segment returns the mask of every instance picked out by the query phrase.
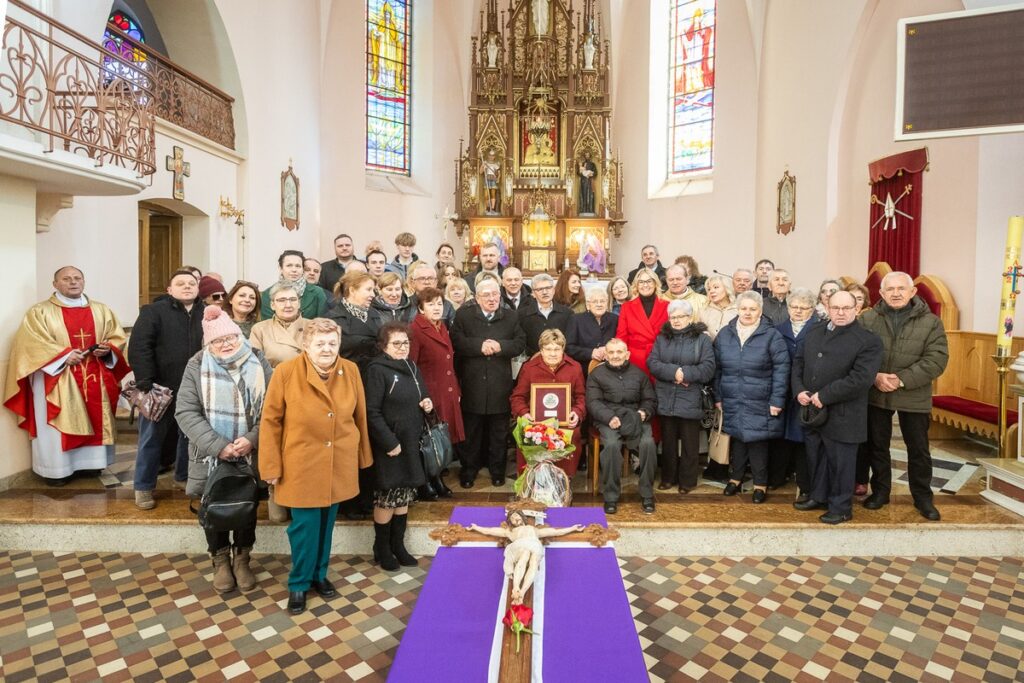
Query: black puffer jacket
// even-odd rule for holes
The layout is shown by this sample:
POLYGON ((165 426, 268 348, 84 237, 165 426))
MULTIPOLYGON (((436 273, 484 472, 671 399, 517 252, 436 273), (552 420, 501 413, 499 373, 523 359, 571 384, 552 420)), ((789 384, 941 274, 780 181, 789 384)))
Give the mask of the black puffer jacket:
POLYGON ((424 414, 419 405, 420 399, 428 397, 424 380, 417 366, 411 361, 394 359, 382 354, 369 362, 364 375, 367 421, 373 453, 374 490, 384 490, 401 487, 418 487, 426 482, 419 451, 419 441, 424 422, 424 414), (402 450, 395 457, 386 454, 400 444, 402 450))
POLYGON ((656 381, 655 388, 657 398, 658 414, 689 419, 700 419, 702 415, 701 389, 715 378, 716 363, 712 342, 704 332, 708 329, 703 323, 692 323, 682 330, 674 330, 667 321, 658 336, 647 360, 647 366, 656 381), (681 368, 683 372, 685 384, 675 384, 675 374, 681 368))
POLYGON ((638 410, 643 410, 648 420, 655 414, 656 402, 654 389, 646 374, 630 362, 616 368, 605 362, 596 367, 587 379, 586 397, 587 411, 594 423, 607 425, 616 415, 623 423, 621 430, 625 437, 639 436, 639 420, 631 427, 629 418, 636 414, 638 410), (637 432, 631 435, 634 428, 637 432))
POLYGON ((143 391, 148 391, 155 382, 171 389, 177 394, 187 364, 191 357, 201 350, 203 337, 202 322, 205 305, 198 299, 189 312, 178 300, 168 297, 142 307, 132 331, 128 349, 128 362, 134 371, 136 386, 143 391))

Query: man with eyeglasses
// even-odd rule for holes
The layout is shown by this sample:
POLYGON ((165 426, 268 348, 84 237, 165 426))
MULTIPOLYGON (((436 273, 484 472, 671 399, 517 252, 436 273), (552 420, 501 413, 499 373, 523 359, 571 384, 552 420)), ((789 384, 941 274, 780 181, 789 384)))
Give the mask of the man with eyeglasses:
POLYGON ((806 451, 812 485, 809 500, 793 503, 797 510, 827 510, 819 518, 823 523, 836 525, 852 519, 852 502, 855 485, 856 457, 859 444, 867 438, 868 391, 882 362, 883 348, 881 338, 858 324, 855 299, 849 292, 839 291, 827 300, 830 322, 813 326, 807 334, 803 347, 799 349, 791 370, 792 391, 802 408, 806 451))
MULTIPOLYGON (((405 313, 404 322, 409 323, 417 314, 419 310, 419 301, 418 296, 425 288, 437 288, 437 273, 434 268, 424 262, 419 262, 410 274, 409 280, 412 291, 410 299, 410 304, 405 313)), ((454 321, 456 311, 451 302, 443 298, 443 305, 442 320, 449 329, 454 321)))
POLYGON ((507 463, 506 442, 511 414, 509 399, 513 384, 511 360, 524 351, 525 337, 516 312, 502 307, 499 284, 490 278, 483 278, 475 295, 477 306, 463 306, 458 309, 451 330, 451 338, 456 354, 457 372, 462 388, 462 407, 466 438, 460 453, 462 464, 460 483, 464 489, 472 488, 479 469, 486 464, 489 470, 493 486, 504 486, 507 463))
POLYGON ((891 272, 883 278, 880 292, 882 300, 861 315, 861 324, 881 337, 885 349, 884 358, 869 394, 868 437, 871 453, 871 493, 863 504, 866 509, 878 509, 889 503, 892 477, 890 448, 893 412, 898 415, 902 438, 907 448, 909 486, 916 508, 925 519, 938 522, 940 515, 934 505, 931 485, 932 467, 928 437, 932 399, 932 382, 942 374, 948 362, 948 345, 943 323, 918 296, 912 278, 905 272, 891 272))
POLYGON ((542 333, 548 329, 557 329, 566 335, 573 313, 571 309, 554 301, 555 280, 551 276, 545 273, 540 273, 532 278, 533 286, 532 292, 534 300, 530 305, 521 307, 518 312, 521 326, 526 336, 526 353, 528 357, 539 351, 539 340, 542 333))

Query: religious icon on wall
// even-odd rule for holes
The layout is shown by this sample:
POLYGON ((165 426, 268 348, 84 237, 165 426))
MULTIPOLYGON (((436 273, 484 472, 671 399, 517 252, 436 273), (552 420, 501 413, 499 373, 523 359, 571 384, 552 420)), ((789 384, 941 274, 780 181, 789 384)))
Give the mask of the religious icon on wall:
POLYGON ((281 224, 289 230, 296 230, 299 226, 299 180, 292 170, 292 163, 290 159, 287 171, 281 173, 281 224))
POLYGON ((595 200, 594 183, 598 168, 592 160, 591 152, 587 151, 584 156, 584 160, 578 164, 578 173, 580 177, 579 184, 579 215, 583 216, 590 215, 594 215, 595 209, 595 200))
POLYGON ((795 229, 796 179, 786 169, 782 178, 777 185, 778 196, 777 213, 777 232, 786 235, 795 229))
POLYGON ((172 197, 177 200, 181 201, 185 200, 184 177, 190 177, 190 163, 183 160, 184 151, 182 147, 176 146, 172 146, 172 155, 166 156, 166 170, 172 171, 173 175, 172 184, 172 197))

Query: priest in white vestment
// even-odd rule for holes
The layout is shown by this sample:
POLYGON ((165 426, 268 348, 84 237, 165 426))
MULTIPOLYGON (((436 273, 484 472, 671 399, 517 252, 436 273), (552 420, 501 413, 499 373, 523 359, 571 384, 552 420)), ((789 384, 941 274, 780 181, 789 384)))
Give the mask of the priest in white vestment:
POLYGON ((19 426, 27 431, 32 439, 32 470, 53 485, 61 485, 77 470, 100 470, 113 463, 115 434, 114 414, 120 392, 120 381, 130 370, 122 352, 127 338, 116 316, 108 307, 84 296, 84 274, 72 265, 58 269, 54 276, 54 294, 47 300, 34 305, 26 314, 13 342, 4 393, 4 405, 17 415, 19 426))

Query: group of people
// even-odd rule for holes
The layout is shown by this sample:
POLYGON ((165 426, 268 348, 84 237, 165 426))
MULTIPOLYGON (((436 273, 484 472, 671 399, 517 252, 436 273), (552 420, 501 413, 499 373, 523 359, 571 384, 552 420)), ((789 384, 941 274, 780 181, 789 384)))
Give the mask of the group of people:
MULTIPOLYGON (((606 513, 618 512, 623 457, 636 456, 642 512, 655 512, 655 489, 686 494, 699 484, 701 444, 709 405, 721 411, 721 430, 731 439, 728 470, 703 473, 724 483, 727 497, 741 492, 749 465, 755 504, 793 475, 798 485, 797 509, 824 510, 821 521, 834 524, 851 519, 854 494, 870 493, 862 504, 874 510, 888 504, 891 488, 890 440, 894 411, 907 445, 911 494, 922 516, 935 520, 928 439, 931 384, 948 360, 944 330, 903 272, 886 276, 874 307, 864 286, 828 280, 817 291, 791 287, 788 273, 765 260, 731 275, 702 276, 693 257, 682 256, 666 269, 650 244, 629 276, 596 285, 569 268, 556 277, 539 272, 526 283, 519 268, 501 266, 499 245, 482 244, 475 272, 460 273, 452 246, 442 244, 432 265, 415 256, 415 236, 402 232, 390 262, 376 243, 358 260, 349 235, 335 239, 335 258, 321 263, 289 249, 278 257, 279 280, 266 289, 241 279, 227 291, 217 275, 186 267, 171 274, 165 295, 141 309, 124 356, 124 333, 112 311, 84 295, 84 274, 70 266, 54 274, 54 296, 30 310, 15 342, 4 401, 33 437, 33 468, 55 486, 79 470, 98 470, 113 462, 112 412, 121 379, 131 370, 141 392, 160 385, 173 391, 174 403, 160 420, 141 419, 134 482, 136 506, 152 510, 158 472, 173 468, 175 485, 200 496, 210 471, 222 460, 250 459, 266 487, 272 521, 287 521, 292 553, 288 610, 304 611, 309 590, 329 599, 337 593, 326 574, 336 516, 373 515, 375 561, 388 571, 417 564, 404 545, 409 504, 453 494, 442 478, 426 476, 418 442, 428 415, 447 423, 459 460, 459 485, 471 489, 484 466, 494 487, 506 484, 511 419, 531 415, 531 386, 555 383, 569 386, 568 426, 577 449, 558 465, 574 476, 591 435, 601 444, 596 456, 606 513)), ((206 532, 217 591, 250 590, 256 583, 249 562, 256 526, 228 533, 206 532)))

